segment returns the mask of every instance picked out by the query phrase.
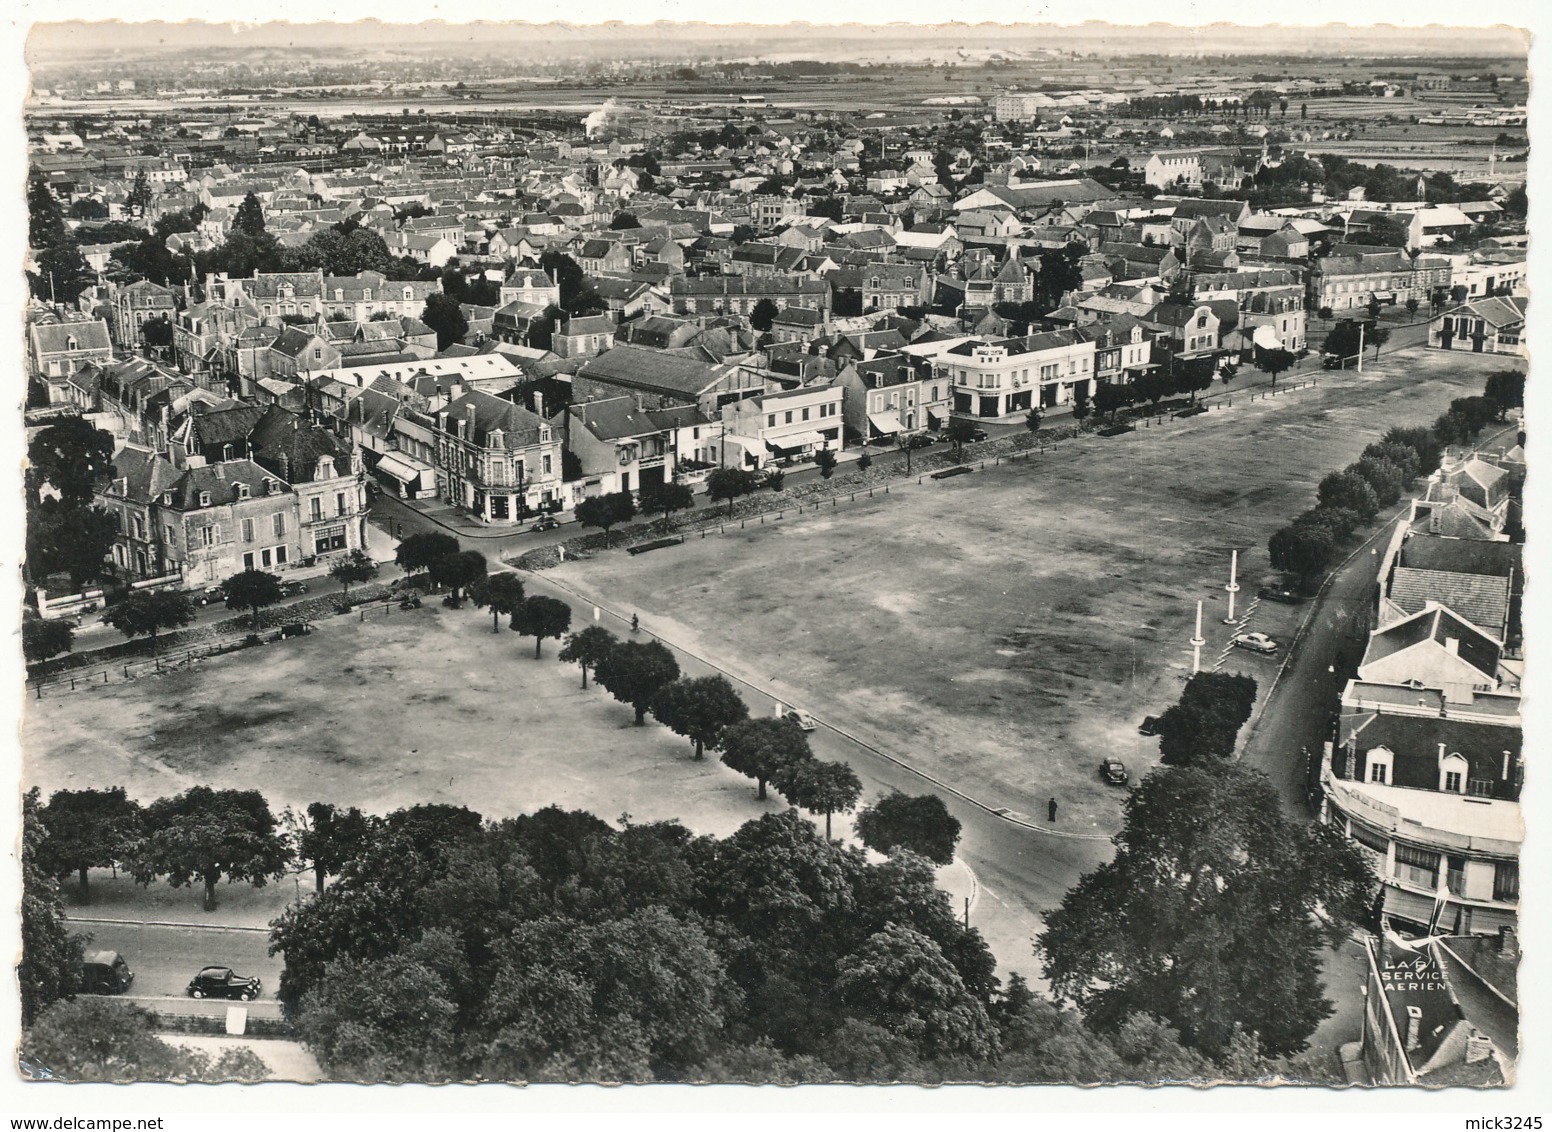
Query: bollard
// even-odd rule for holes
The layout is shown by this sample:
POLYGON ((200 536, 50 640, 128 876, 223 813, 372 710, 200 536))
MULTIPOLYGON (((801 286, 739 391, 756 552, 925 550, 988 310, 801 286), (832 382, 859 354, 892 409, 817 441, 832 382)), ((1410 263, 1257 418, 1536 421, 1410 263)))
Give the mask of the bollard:
POLYGON ((42 695, 43 689, 41 684, 35 686, 36 694, 36 698, 40 700, 44 697, 42 695))
POLYGON ((105 669, 103 673, 102 672, 104 683, 107 684, 109 679, 107 670, 105 669))
POLYGON ((74 678, 72 678, 70 682, 71 684, 71 690, 74 691, 76 686, 74 678))
POLYGON ((889 485, 886 485, 885 489, 886 495, 890 493, 890 489, 889 485))

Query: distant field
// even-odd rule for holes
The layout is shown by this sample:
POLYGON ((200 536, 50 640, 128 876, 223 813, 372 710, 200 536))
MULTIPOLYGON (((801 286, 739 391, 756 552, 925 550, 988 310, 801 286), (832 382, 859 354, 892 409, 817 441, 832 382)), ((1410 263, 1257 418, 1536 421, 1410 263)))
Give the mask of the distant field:
MULTIPOLYGON (((830 513, 806 516, 634 558, 616 554, 560 566, 555 575, 640 614, 667 635, 762 680, 779 680, 825 718, 879 736, 891 752, 985 799, 1034 814, 1053 793, 1076 819, 1114 821, 1116 795, 1099 783, 1099 758, 1116 753, 1143 771, 1156 750, 1136 734, 1137 721, 1172 702, 1189 670, 1191 625, 1197 599, 1206 601, 1209 665, 1223 646, 1229 551, 1241 548, 1242 612, 1267 568, 1264 543, 1274 529, 1311 503, 1317 479, 1349 462, 1390 423, 1429 423, 1451 398, 1480 391, 1483 373, 1505 361, 1413 352, 1382 360, 1381 366, 1306 389, 1132 435, 1065 444, 1043 457, 909 489, 830 513)), ((1296 614, 1267 603, 1258 610, 1253 627, 1286 637, 1296 614)), ((1236 652, 1228 665, 1268 681, 1274 662, 1236 652)))

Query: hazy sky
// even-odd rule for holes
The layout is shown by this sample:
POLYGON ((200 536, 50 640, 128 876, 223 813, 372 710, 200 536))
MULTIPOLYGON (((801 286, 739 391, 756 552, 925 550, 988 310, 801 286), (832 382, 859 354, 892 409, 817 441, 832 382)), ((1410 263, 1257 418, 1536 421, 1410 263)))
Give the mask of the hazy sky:
POLYGON ((644 26, 433 22, 411 25, 385 23, 374 19, 351 23, 296 24, 279 22, 244 26, 190 22, 37 24, 29 37, 28 53, 38 59, 105 50, 136 51, 171 49, 280 47, 301 42, 316 47, 352 45, 366 49, 403 46, 423 48, 435 42, 512 43, 547 52, 601 47, 634 44, 650 52, 674 45, 715 54, 724 46, 747 54, 751 43, 850 40, 1012 45, 1021 41, 1070 50, 1125 53, 1392 54, 1523 55, 1527 47, 1523 34, 1509 27, 1419 27, 1329 25, 1305 28, 1215 25, 1195 29, 1160 23, 1130 27, 1092 22, 1076 26, 965 24, 921 28, 893 24, 821 26, 803 23, 772 27, 661 22, 644 26))

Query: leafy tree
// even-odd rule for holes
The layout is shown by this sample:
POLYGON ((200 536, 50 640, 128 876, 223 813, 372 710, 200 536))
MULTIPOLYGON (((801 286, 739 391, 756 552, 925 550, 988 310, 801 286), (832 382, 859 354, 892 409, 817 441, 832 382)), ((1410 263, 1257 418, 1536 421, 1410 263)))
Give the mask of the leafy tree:
POLYGON ((445 1080, 454 1075, 447 1052, 457 1046, 454 1018, 457 1011, 445 979, 425 963, 401 953, 378 959, 339 958, 326 965, 323 979, 302 998, 299 1027, 302 1038, 334 1075, 358 1080, 412 1081, 445 1080))
POLYGON ((157 350, 164 356, 166 351, 171 348, 174 336, 171 320, 165 317, 148 318, 140 328, 141 340, 147 348, 157 350))
POLYGON ((266 223, 262 206, 256 195, 250 191, 238 206, 232 224, 233 232, 256 238, 266 235, 266 223))
POLYGON ((726 728, 722 736, 722 762, 735 771, 757 781, 757 798, 766 800, 766 782, 773 781, 791 764, 812 759, 812 753, 806 736, 796 723, 783 718, 763 717, 736 723, 726 728))
POLYGON ((29 222, 28 244, 36 253, 38 274, 30 278, 33 294, 52 301, 72 302, 93 282, 93 276, 80 251, 75 235, 65 224, 54 193, 40 176, 29 180, 28 197, 29 222))
POLYGON ((974 440, 976 426, 971 421, 961 418, 953 418, 949 423, 946 429, 946 435, 953 447, 956 460, 962 458, 964 445, 974 440))
POLYGON ((1102 383, 1096 387, 1094 398, 1094 410, 1103 415, 1107 415, 1113 420, 1116 412, 1121 408, 1131 403, 1132 384, 1102 383))
POLYGON ((673 511, 692 508, 694 504, 693 491, 688 485, 674 482, 665 483, 643 487, 639 493, 641 510, 646 513, 659 512, 663 515, 665 529, 673 511))
POLYGON ((749 718, 747 707, 729 681, 722 675, 680 678, 661 688, 651 702, 650 709, 656 719, 675 733, 686 737, 694 744, 696 760, 702 759, 705 747, 717 748, 722 741, 726 728, 749 718))
POLYGON ((1382 346, 1388 343, 1391 333, 1389 328, 1381 326, 1375 326, 1368 332, 1366 345, 1373 345, 1376 359, 1378 357, 1382 346))
POLYGON ((50 620, 38 617, 27 617, 23 619, 21 635, 24 658, 29 663, 38 662, 71 650, 73 644, 74 626, 70 621, 61 619, 50 620))
POLYGON ((1442 457, 1442 447, 1429 428, 1393 426, 1384 435, 1381 442, 1387 444, 1401 444, 1412 449, 1418 458, 1418 475, 1429 475, 1439 467, 1442 457))
POLYGON ((36 1064, 45 1065, 60 1079, 77 1082, 198 1081, 259 1081, 269 1074, 261 1058, 246 1048, 229 1049, 213 1062, 208 1055, 169 1044, 155 1033, 155 1016, 135 1004, 94 996, 56 1004, 41 1015, 23 1036, 23 1056, 36 1064))
POLYGON ((73 589, 78 590, 88 582, 102 576, 107 556, 118 535, 119 523, 117 516, 100 507, 71 507, 56 499, 50 498, 27 508, 27 575, 38 585, 56 572, 68 573, 73 589))
POLYGON ((1382 508, 1394 505, 1399 499, 1405 482, 1402 470, 1388 460, 1365 457, 1349 466, 1349 470, 1362 478, 1369 484, 1382 508))
POLYGON ((571 618, 571 607, 565 602, 555 598, 537 595, 527 597, 517 608, 511 616, 511 629, 522 635, 531 635, 535 637, 535 659, 540 659, 542 640, 548 637, 558 639, 565 635, 570 626, 571 618))
POLYGON ((638 229, 642 226, 639 219, 633 214, 627 211, 622 210, 615 213, 609 226, 611 230, 619 230, 638 229))
POLYGON ((1351 470, 1330 473, 1320 481, 1317 490, 1317 498, 1321 506, 1347 509, 1358 513, 1365 523, 1372 521, 1379 509, 1379 502, 1372 487, 1361 477, 1351 470))
POLYGON ((1113 1033, 1129 1015, 1148 1012, 1178 1030, 1185 1045, 1221 1062, 1238 1030, 1255 1035, 1263 1055, 1295 1055, 1333 1007, 1321 994, 1319 952, 1339 945, 1366 916, 1378 886, 1362 853, 1334 828, 1288 818, 1269 779, 1236 763, 1155 770, 1128 796, 1114 860, 1085 875, 1049 916, 1035 946, 1054 992, 1078 1005, 1091 1025, 1113 1033), (1277 954, 1277 977, 1268 977, 1267 954, 1277 954))
POLYGON ((587 688, 587 675, 589 668, 595 668, 618 643, 618 638, 607 630, 597 626, 591 626, 569 635, 558 657, 561 663, 577 663, 582 670, 582 688, 587 688))
POLYGON ((72 218, 92 221, 107 220, 109 213, 108 207, 101 201, 92 197, 78 197, 71 202, 69 213, 72 218))
POLYGON ((19 986, 23 1027, 31 1027, 38 1015, 52 1004, 73 996, 78 986, 84 941, 68 932, 66 915, 56 882, 44 860, 48 831, 42 817, 39 790, 35 786, 24 794, 21 839, 21 951, 16 973, 19 986))
POLYGON ((831 815, 836 812, 849 812, 854 808, 862 789, 860 780, 848 764, 809 758, 788 763, 780 768, 772 783, 789 803, 811 813, 823 813, 826 819, 825 834, 827 841, 832 835, 831 815))
POLYGON ((27 455, 33 500, 42 501, 40 490, 45 483, 56 491, 61 502, 68 508, 84 507, 90 503, 96 491, 114 475, 114 441, 111 434, 96 428, 83 418, 72 416, 63 418, 41 429, 29 443, 27 455))
POLYGON ((539 267, 556 280, 559 291, 560 307, 570 315, 575 316, 600 313, 605 309, 605 305, 582 269, 570 256, 556 250, 547 250, 541 254, 539 267))
POLYGON ((1491 372, 1485 380, 1484 395, 1498 405, 1497 419, 1502 420, 1510 409, 1524 407, 1525 373, 1511 369, 1502 369, 1491 372))
POLYGON ((781 311, 774 302, 768 298, 761 298, 755 305, 750 314, 750 324, 753 329, 763 334, 771 331, 774 320, 781 311))
POLYGON ((1360 461, 1374 461, 1389 464, 1399 475, 1401 488, 1409 486, 1417 477, 1420 467, 1420 462, 1417 452, 1406 444, 1382 441, 1369 444, 1361 454, 1360 461))
POLYGON ((163 630, 173 630, 187 625, 193 621, 195 612, 192 602, 186 594, 173 591, 158 591, 143 590, 132 593, 121 602, 110 608, 103 619, 130 639, 146 634, 151 640, 153 655, 157 654, 159 633, 163 630))
POLYGON ((1330 528, 1308 524, 1293 523, 1279 529, 1269 538, 1268 547, 1271 564, 1276 569, 1298 574, 1301 578, 1308 579, 1323 572, 1330 563, 1339 541, 1330 528))
POLYGON ((222 584, 227 606, 238 611, 251 610, 253 614, 252 628, 256 632, 259 627, 260 611, 281 601, 283 596, 280 578, 274 574, 250 568, 227 578, 222 584))
POLYGON ((470 586, 470 598, 477 607, 489 609, 492 615, 493 632, 499 632, 499 616, 504 614, 514 618, 524 600, 525 592, 522 581, 514 574, 503 571, 483 577, 470 586))
POLYGON ((733 501, 742 496, 753 493, 759 486, 759 478, 755 472, 739 468, 716 468, 709 473, 706 481, 708 496, 713 502, 725 500, 729 503, 729 515, 731 518, 733 501))
POLYGON ((630 520, 635 514, 635 500, 629 491, 623 491, 585 498, 575 508, 576 519, 581 525, 602 529, 606 535, 606 545, 610 539, 609 531, 613 526, 630 520))
POLYGON ((1171 766, 1196 765, 1205 761, 1229 759, 1233 757, 1239 731, 1253 711, 1257 687, 1255 680, 1248 676, 1202 671, 1189 679, 1178 702, 1161 714, 1159 726, 1162 761, 1171 766))
POLYGON ((1419 299, 1415 296, 1410 296, 1405 302, 1405 307, 1409 315, 1415 315, 1420 305, 1419 299))
POLYGON ((73 872, 78 875, 82 903, 89 902, 89 868, 110 866, 123 858, 142 833, 141 810, 138 804, 127 797, 123 786, 109 789, 60 790, 55 792, 39 815, 48 834, 37 856, 49 874, 61 877, 73 872))
MULTIPOLYGON (((1033 434, 1037 434, 1040 430, 1043 419, 1039 408, 1031 408, 1025 417, 1025 425, 1027 430, 1033 434)), ((1085 393, 1085 403, 1087 398, 1085 393)))
POLYGON ((150 208, 153 199, 151 190, 145 171, 141 170, 136 173, 131 190, 126 199, 126 207, 137 217, 144 217, 150 208))
POLYGON ((1272 387, 1275 389, 1277 377, 1291 369, 1297 360, 1296 356, 1289 350, 1279 348, 1259 351, 1258 368, 1270 375, 1272 387))
POLYGON ((348 595, 351 584, 363 584, 375 578, 379 568, 375 561, 363 549, 357 548, 332 564, 329 571, 330 576, 341 583, 343 591, 348 595))
POLYGON ((177 796, 159 799, 144 809, 146 836, 135 848, 127 863, 135 880, 147 885, 156 877, 165 877, 174 889, 198 882, 203 884, 205 911, 216 908, 215 886, 224 878, 229 884, 240 880, 259 886, 284 874, 289 858, 289 846, 265 800, 257 791, 217 790, 198 785, 177 796))
POLYGON ((782 491, 784 487, 785 471, 778 467, 767 472, 762 481, 773 493, 782 491))
POLYGON ((463 589, 475 584, 487 575, 488 565, 484 555, 478 551, 470 550, 443 555, 429 563, 429 571, 432 579, 437 585, 450 587, 452 603, 460 603, 463 589))
POLYGON ((395 552, 395 563, 408 574, 428 569, 433 561, 458 552, 461 546, 454 536, 439 532, 425 532, 409 535, 401 541, 395 552))
POLYGON ((660 689, 678 678, 680 674, 679 666, 671 651, 659 641, 642 642, 628 641, 608 650, 594 665, 594 677, 617 701, 629 704, 635 709, 635 725, 644 725, 646 712, 660 689))
POLYGON ((313 802, 305 810, 305 821, 300 823, 293 838, 298 860, 311 862, 315 876, 315 889, 320 894, 326 891, 326 877, 340 873, 346 864, 359 856, 374 831, 376 820, 362 813, 357 807, 341 808, 329 803, 313 802))
POLYGON ((924 1057, 968 1057, 982 1062, 996 1057, 998 1040, 983 1005, 973 997, 936 942, 914 929, 892 923, 870 937, 855 953, 843 959, 837 969, 835 988, 841 1000, 856 1016, 910 1040, 924 1057))
POLYGON ((452 297, 441 293, 433 293, 428 297, 420 319, 437 334, 437 351, 445 351, 452 345, 463 342, 470 326, 458 301, 452 297))
POLYGON ((837 458, 834 452, 826 447, 815 452, 814 460, 822 478, 827 479, 831 478, 837 465, 837 458))
POLYGON ((940 797, 933 794, 910 796, 896 791, 881 796, 871 805, 863 808, 858 814, 855 824, 857 835, 864 845, 877 852, 892 855, 900 850, 907 850, 939 865, 952 863, 961 832, 961 823, 951 815, 940 797))

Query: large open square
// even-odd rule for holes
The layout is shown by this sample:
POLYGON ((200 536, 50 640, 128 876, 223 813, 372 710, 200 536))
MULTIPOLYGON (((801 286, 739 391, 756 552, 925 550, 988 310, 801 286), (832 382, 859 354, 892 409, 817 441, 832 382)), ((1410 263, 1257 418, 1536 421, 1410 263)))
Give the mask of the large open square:
MULTIPOLYGON (((1137 722, 1173 702, 1190 670, 1195 602, 1206 601, 1204 666, 1212 666, 1230 634, 1224 624, 1230 551, 1240 550, 1241 612, 1268 571, 1266 539, 1312 501, 1317 480, 1351 461, 1390 424, 1429 424, 1454 398, 1480 393, 1485 374, 1508 360, 1413 350, 1371 361, 1365 373, 1321 374, 1318 385, 1252 401, 1236 396, 1231 408, 1127 435, 1066 442, 1035 458, 893 491, 890 495, 637 557, 608 554, 553 570, 554 576, 619 608, 636 608, 654 629, 758 683, 784 691, 824 718, 859 730, 884 749, 995 806, 1043 815, 1048 796, 1059 799, 1062 827, 1112 829, 1119 793, 1099 780, 1098 760, 1118 754, 1139 774, 1156 755, 1155 742, 1138 736, 1137 722)), ((1303 608, 1259 604, 1250 627, 1287 641, 1303 608)), ((1225 663, 1268 684, 1277 661, 1236 651, 1225 663)))

